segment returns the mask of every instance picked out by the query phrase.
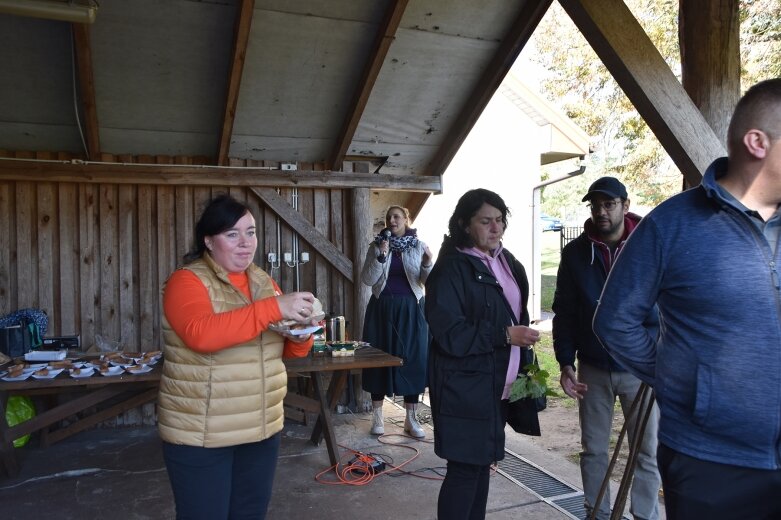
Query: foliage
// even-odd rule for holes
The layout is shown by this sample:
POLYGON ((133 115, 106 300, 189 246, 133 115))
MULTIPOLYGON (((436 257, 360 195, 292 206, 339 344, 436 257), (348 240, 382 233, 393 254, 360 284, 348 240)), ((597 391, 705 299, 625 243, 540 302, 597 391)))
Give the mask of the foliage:
MULTIPOLYGON (((539 372, 537 372, 537 379, 535 383, 537 386, 536 394, 540 395, 544 394, 550 397, 565 397, 559 386, 560 372, 559 365, 555 358, 552 343, 552 335, 550 331, 541 331, 540 340, 535 346, 535 350, 539 367, 539 372), (544 391, 540 390, 544 387, 544 391)), ((522 392, 530 395, 531 391, 518 387, 522 392)), ((516 384, 528 387, 529 383, 525 382, 516 384)), ((512 389, 510 399, 515 400, 512 396, 512 389)))
POLYGON ((509 399, 511 403, 519 399, 530 397, 535 398, 541 397, 547 394, 549 373, 536 364, 532 363, 523 367, 525 374, 519 374, 517 378, 512 384, 509 399))
POLYGON ((744 0, 741 4, 740 18, 741 24, 741 43, 742 83, 744 88, 764 79, 775 77, 781 77, 781 3, 777 0, 744 0))
MULTIPOLYGON (((540 88, 545 95, 556 102, 592 139, 592 152, 588 160, 586 174, 579 178, 545 187, 543 195, 543 211, 567 220, 573 201, 579 201, 589 184, 598 177, 609 174, 618 177, 627 185, 633 203, 652 207, 682 189, 682 176, 658 141, 560 5, 554 2, 533 36, 530 59, 543 71, 540 88)), ((781 76, 781 0, 745 0, 740 3, 741 78, 743 89, 763 79, 781 76)), ((675 74, 680 78, 680 52, 678 38, 678 3, 670 0, 626 0, 627 5, 675 74)), ((554 175, 550 169, 543 172, 543 178, 554 175)))

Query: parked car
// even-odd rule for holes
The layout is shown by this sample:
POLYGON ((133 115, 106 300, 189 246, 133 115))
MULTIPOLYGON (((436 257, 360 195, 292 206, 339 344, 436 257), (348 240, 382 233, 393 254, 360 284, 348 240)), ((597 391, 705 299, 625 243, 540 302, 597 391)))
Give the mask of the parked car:
POLYGON ((543 232, 548 231, 560 231, 563 229, 563 225, 560 219, 555 217, 550 216, 546 214, 541 214, 540 220, 543 232))

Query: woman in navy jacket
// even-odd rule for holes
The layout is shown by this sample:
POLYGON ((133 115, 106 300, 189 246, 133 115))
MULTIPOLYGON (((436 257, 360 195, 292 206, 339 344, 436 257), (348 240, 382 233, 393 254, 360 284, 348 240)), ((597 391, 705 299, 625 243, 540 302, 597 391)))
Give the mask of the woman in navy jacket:
POLYGON ((436 454, 447 460, 447 474, 440 491, 437 517, 451 519, 484 519, 491 464, 504 458, 505 426, 509 388, 520 370, 521 348, 527 348, 539 339, 539 332, 528 327, 528 283, 524 268, 501 244, 509 212, 501 196, 487 189, 470 190, 461 197, 449 222, 449 235, 445 238, 436 263, 426 283, 426 313, 432 338, 429 356, 430 391, 436 454))

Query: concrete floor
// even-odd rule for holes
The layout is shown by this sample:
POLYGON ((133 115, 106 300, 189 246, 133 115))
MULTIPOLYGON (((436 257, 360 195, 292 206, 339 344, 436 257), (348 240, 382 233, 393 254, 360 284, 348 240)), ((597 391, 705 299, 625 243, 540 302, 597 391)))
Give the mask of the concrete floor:
MULTIPOLYGON (((4 519, 168 519, 176 516, 156 429, 152 427, 122 429, 103 429, 84 432, 46 449, 29 446, 20 450, 22 473, 14 478, 0 477, 0 508, 4 519)), ((327 520, 342 520, 346 518, 369 518, 374 520, 435 519, 437 498, 445 463, 434 454, 430 427, 426 440, 420 441, 401 435, 404 410, 393 402, 385 401, 386 434, 382 439, 368 435, 370 414, 343 414, 335 416, 337 438, 342 446, 366 453, 375 453, 399 466, 408 473, 395 472, 377 477, 367 485, 331 485, 317 482, 316 475, 326 471, 322 479, 334 482, 334 472, 327 472, 329 464, 325 445, 313 446, 309 441, 309 428, 289 421, 285 429, 268 519, 309 518, 327 520)), ((498 473, 492 475, 487 516, 488 520, 575 518, 558 509, 533 492, 498 473)), ((525 438, 508 430, 507 448, 574 487, 579 487, 579 472, 576 465, 536 447, 525 438)))

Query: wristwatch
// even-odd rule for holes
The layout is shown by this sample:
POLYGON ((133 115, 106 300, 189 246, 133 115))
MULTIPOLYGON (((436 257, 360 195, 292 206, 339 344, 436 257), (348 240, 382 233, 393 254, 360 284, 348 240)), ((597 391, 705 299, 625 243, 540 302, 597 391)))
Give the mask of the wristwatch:
POLYGON ((505 329, 505 333, 506 345, 509 346, 512 344, 511 336, 510 334, 509 327, 506 327, 505 329))

